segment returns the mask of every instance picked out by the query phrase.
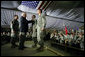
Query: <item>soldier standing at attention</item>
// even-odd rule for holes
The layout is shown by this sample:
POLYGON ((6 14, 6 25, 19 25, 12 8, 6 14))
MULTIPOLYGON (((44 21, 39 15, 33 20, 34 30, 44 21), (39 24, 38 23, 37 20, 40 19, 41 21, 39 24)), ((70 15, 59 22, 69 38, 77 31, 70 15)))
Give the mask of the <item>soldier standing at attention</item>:
POLYGON ((32 23, 32 38, 34 42, 34 45, 31 47, 37 47, 37 26, 36 28, 37 24, 37 20, 35 18, 37 17, 34 15, 32 15, 32 21, 34 21, 34 23, 32 23))
POLYGON ((11 48, 15 48, 17 45, 15 43, 19 35, 19 24, 18 19, 18 15, 14 15, 14 19, 11 23, 11 48))
POLYGON ((37 22, 37 39, 40 46, 37 50, 39 51, 43 51, 44 47, 44 43, 45 33, 46 19, 44 15, 42 14, 42 10, 40 9, 38 9, 38 17, 39 15, 37 22))

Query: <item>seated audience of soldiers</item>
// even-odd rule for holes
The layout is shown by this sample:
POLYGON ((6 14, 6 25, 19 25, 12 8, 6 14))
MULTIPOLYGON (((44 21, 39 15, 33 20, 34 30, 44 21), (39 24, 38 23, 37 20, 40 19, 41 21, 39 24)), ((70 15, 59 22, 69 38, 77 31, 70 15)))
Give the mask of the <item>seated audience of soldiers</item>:
POLYGON ((71 46, 79 48, 84 49, 84 30, 74 31, 69 32, 66 36, 65 33, 65 31, 61 31, 57 32, 55 30, 51 33, 50 37, 51 41, 53 41, 57 43, 63 44, 69 46, 71 46))
MULTIPOLYGON (((75 32, 76 31, 72 31, 70 32, 66 35, 65 36, 65 31, 58 31, 58 33, 55 29, 51 34, 50 32, 50 40, 55 42, 58 43, 66 45, 75 47, 79 48, 84 49, 84 30, 80 30, 75 32)), ((1 32, 1 39, 2 43, 4 41, 10 42, 11 36, 10 32, 1 32)), ((29 33, 27 33, 26 37, 29 37, 29 33)))

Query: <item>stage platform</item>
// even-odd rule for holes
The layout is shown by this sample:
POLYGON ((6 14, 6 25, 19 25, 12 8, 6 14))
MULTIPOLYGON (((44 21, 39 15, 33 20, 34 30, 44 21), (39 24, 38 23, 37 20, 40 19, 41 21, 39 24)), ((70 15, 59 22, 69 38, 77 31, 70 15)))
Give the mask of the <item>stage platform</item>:
MULTIPOLYGON (((23 50, 18 50, 18 47, 14 48, 9 47, 12 45, 10 43, 2 45, 1 48, 1 56, 58 56, 56 54, 46 49, 43 50, 45 51, 39 52, 38 52, 35 50, 40 46, 38 45, 37 44, 38 47, 34 48, 32 48, 33 41, 26 41, 25 44, 26 48, 23 50)), ((18 43, 17 42, 17 44, 18 44, 18 43)))

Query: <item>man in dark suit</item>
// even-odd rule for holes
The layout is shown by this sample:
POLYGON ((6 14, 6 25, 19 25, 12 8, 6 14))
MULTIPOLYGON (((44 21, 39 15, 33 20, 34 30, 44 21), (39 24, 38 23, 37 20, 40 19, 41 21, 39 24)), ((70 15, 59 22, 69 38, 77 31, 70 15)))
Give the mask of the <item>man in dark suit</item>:
POLYGON ((24 13, 26 12, 22 13, 22 15, 20 19, 20 32, 19 45, 19 49, 22 50, 23 50, 24 46, 24 42, 26 37, 26 33, 28 32, 28 23, 33 23, 33 21, 31 19, 30 21, 26 20, 26 13, 24 13))

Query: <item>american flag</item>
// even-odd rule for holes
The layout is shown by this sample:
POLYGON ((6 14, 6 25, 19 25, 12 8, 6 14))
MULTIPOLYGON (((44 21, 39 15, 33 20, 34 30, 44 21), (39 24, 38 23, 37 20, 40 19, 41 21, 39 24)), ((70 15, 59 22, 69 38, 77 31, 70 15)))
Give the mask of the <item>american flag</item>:
POLYGON ((49 6, 52 1, 22 1, 21 5, 23 5, 30 8, 35 9, 40 9, 44 10, 49 6))

